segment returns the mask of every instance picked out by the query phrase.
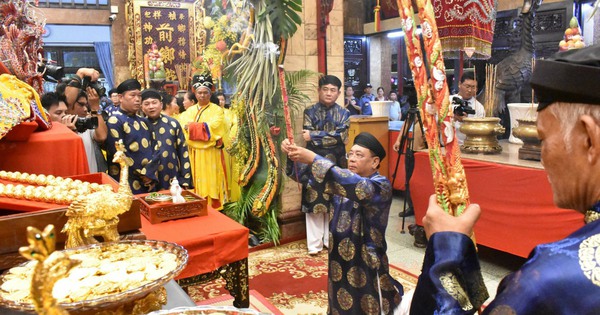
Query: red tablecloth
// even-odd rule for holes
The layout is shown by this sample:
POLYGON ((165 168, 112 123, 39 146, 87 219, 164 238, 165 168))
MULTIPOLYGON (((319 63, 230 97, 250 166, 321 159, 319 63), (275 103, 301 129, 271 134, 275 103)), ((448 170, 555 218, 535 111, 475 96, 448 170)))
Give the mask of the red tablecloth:
POLYGON ((188 251, 189 257, 188 265, 177 278, 179 279, 191 277, 213 271, 222 266, 248 257, 248 238, 249 230, 221 213, 209 208, 207 216, 195 217, 164 222, 159 224, 152 224, 142 215, 142 226, 141 231, 146 235, 147 239, 160 240, 176 243, 182 246, 188 251))
POLYGON ((32 133, 28 141, 22 142, 0 141, 0 170, 25 172, 33 174, 40 174, 60 176, 64 177, 89 173, 89 169, 87 161, 86 154, 81 138, 72 131, 62 124, 53 122, 53 126, 50 130, 32 133))
MULTIPOLYGON (((545 170, 471 160, 463 158, 462 162, 465 169, 471 201, 480 205, 482 210, 481 216, 475 227, 476 243, 526 258, 537 244, 552 242, 565 237, 583 225, 583 215, 575 211, 556 208, 553 202, 553 196, 545 170)), ((416 152, 415 157, 415 169, 410 183, 412 196, 417 224, 422 225, 422 219, 426 211, 429 197, 433 192, 433 181, 428 156, 426 152, 416 152)))

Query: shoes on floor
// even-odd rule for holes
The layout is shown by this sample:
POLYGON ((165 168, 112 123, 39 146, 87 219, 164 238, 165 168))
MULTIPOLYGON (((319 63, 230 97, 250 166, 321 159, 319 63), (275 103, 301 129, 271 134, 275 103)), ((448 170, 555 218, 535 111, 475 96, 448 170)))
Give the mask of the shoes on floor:
POLYGON ((309 255, 314 256, 319 254, 320 252, 320 250, 309 250, 308 253, 309 255))
POLYGON ((415 240, 413 244, 416 247, 420 248, 424 248, 427 246, 428 240, 427 240, 424 228, 415 224, 411 231, 411 226, 409 226, 409 233, 414 236, 415 240))
POLYGON ((410 208, 405 209, 405 211, 399 213, 399 217, 403 217, 414 216, 414 211, 413 207, 408 207, 410 208))
POLYGON ((416 224, 410 224, 408 227, 409 234, 413 236, 414 236, 415 232, 415 231, 418 227, 418 225, 416 224))

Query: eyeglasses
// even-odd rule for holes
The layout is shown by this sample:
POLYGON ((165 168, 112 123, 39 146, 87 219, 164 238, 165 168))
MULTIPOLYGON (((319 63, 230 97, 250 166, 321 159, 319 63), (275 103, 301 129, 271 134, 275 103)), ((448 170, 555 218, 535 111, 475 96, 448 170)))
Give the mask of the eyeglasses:
POLYGON ((89 104, 86 102, 81 102, 77 101, 76 103, 83 107, 83 106, 87 106, 89 104))
POLYGON ((351 151, 347 153, 346 154, 345 156, 348 160, 354 157, 356 160, 360 160, 368 156, 366 156, 361 153, 351 151))

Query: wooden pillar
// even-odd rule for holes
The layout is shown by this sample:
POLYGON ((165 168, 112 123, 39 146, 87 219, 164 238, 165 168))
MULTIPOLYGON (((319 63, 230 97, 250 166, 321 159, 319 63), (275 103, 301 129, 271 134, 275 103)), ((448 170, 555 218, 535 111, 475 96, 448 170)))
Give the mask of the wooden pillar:
POLYGON ((327 50, 326 46, 327 32, 327 27, 329 24, 329 14, 333 7, 334 0, 316 0, 317 14, 317 21, 318 25, 317 30, 317 38, 318 60, 318 71, 323 74, 327 75, 327 50))

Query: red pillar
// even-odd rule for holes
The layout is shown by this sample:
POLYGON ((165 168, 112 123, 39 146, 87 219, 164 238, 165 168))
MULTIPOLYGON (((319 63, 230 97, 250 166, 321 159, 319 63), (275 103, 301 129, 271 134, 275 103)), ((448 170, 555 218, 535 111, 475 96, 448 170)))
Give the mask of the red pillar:
POLYGON ((327 74, 327 58, 326 39, 327 27, 329 24, 329 14, 333 7, 334 0, 316 0, 317 14, 317 37, 318 59, 318 71, 323 74, 327 74))

